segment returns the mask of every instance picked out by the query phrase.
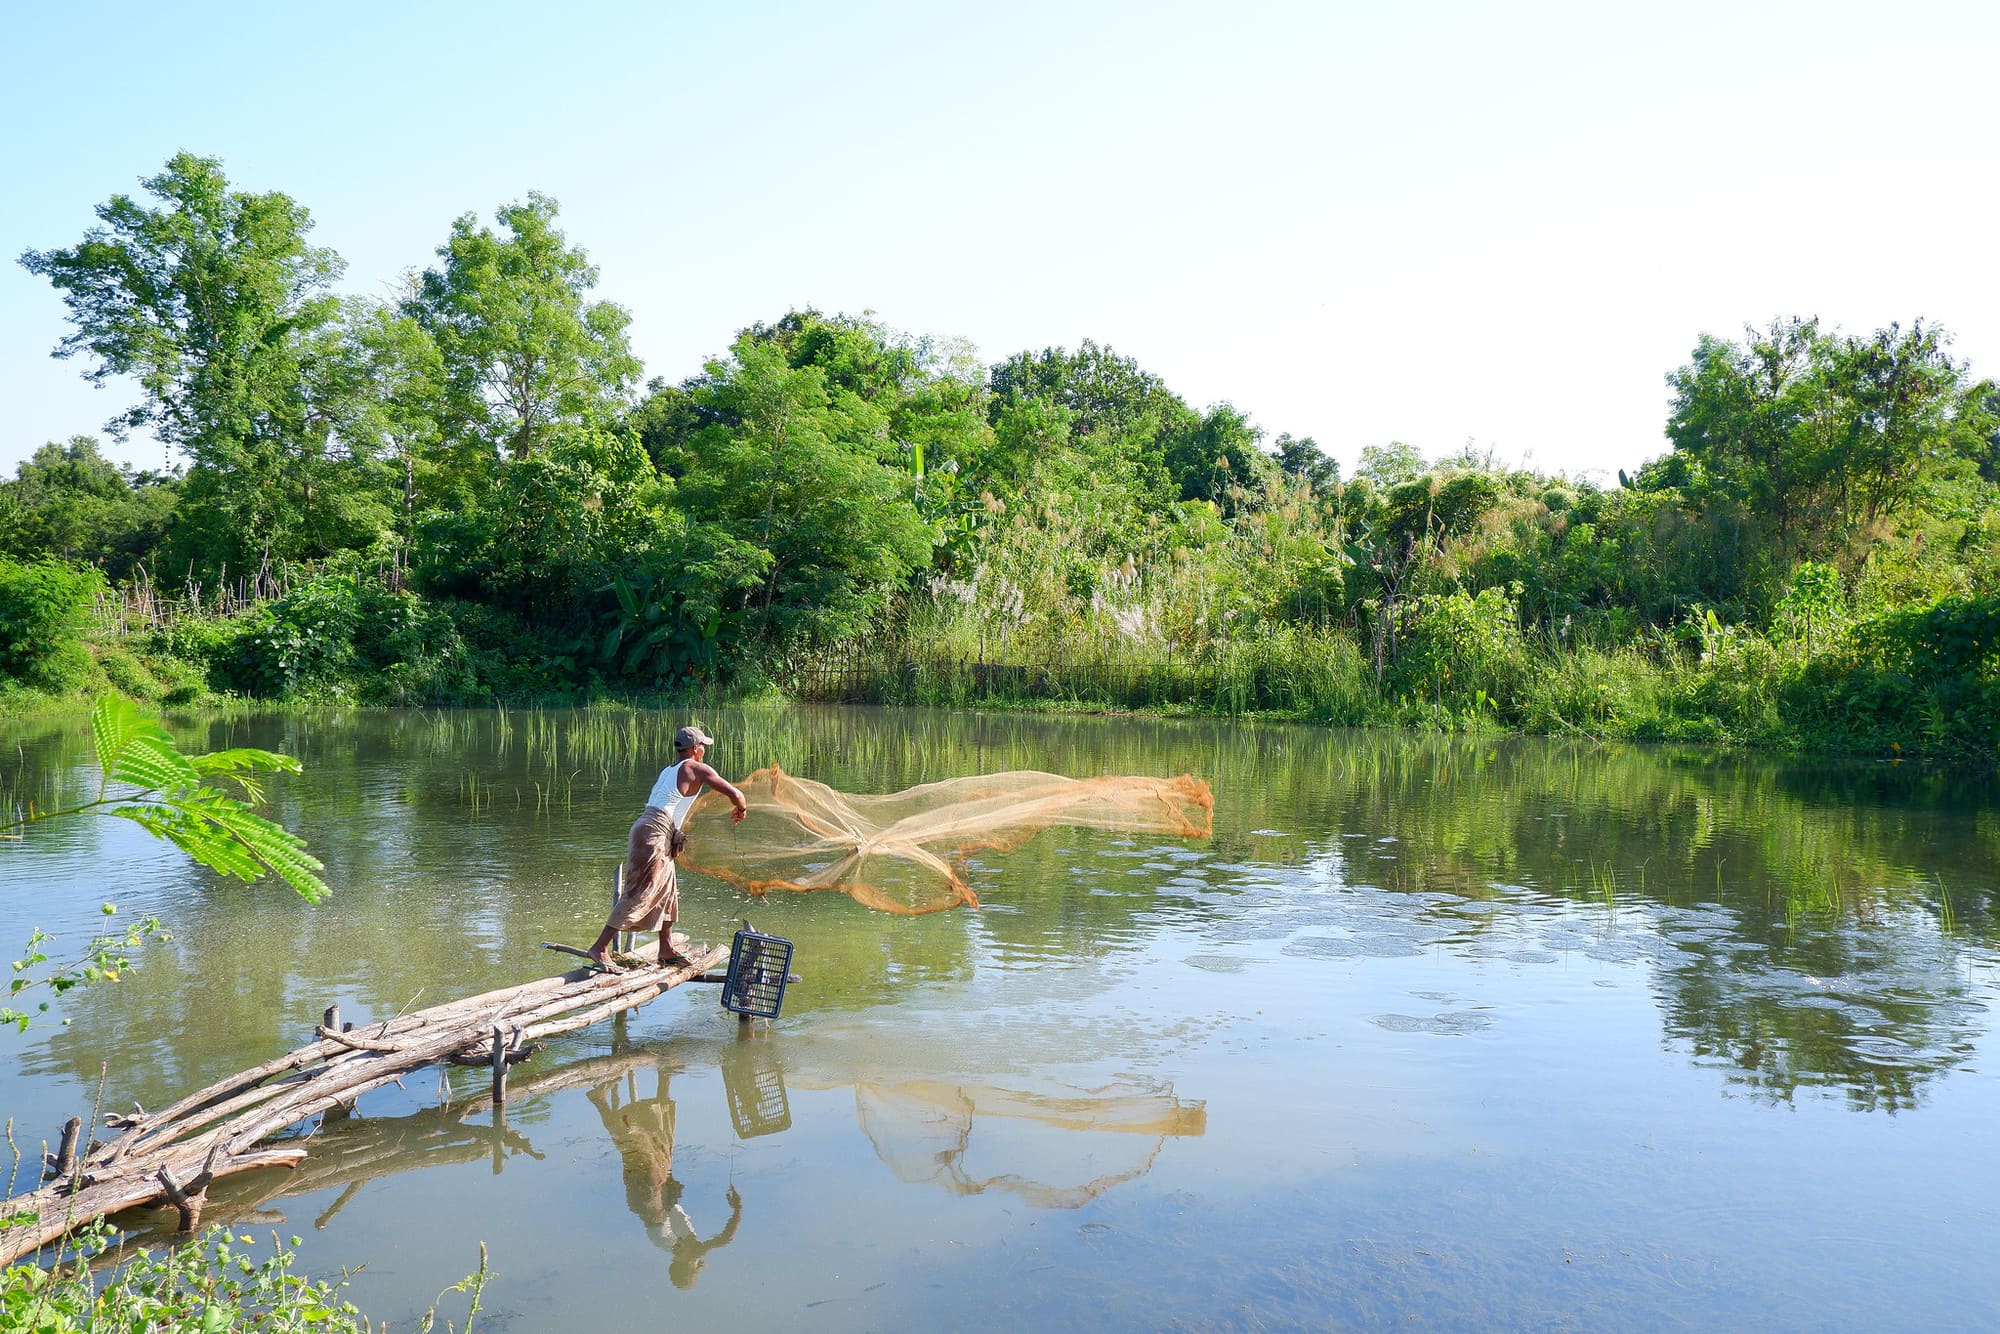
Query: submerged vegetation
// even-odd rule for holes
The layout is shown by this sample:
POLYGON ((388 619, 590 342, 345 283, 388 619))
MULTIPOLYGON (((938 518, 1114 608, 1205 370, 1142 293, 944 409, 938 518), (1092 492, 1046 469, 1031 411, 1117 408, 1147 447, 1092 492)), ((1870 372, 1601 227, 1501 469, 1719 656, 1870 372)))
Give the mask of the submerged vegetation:
POLYGON ((401 703, 729 694, 1163 710, 1772 745, 1993 763, 2000 738, 2000 395, 1950 356, 1944 331, 1921 321, 1854 336, 1794 318, 1728 340, 1705 336, 1672 372, 1668 453, 1616 478, 1550 476, 1471 451, 1436 461, 1396 442, 1366 448, 1350 477, 1310 439, 1266 434, 1231 403, 1195 409, 1131 360, 1090 342, 981 363, 969 347, 805 309, 753 326, 686 381, 641 383, 621 308, 591 297, 597 274, 544 195, 454 222, 430 265, 390 302, 336 297, 341 260, 310 242, 311 216, 287 195, 233 190, 215 161, 181 154, 145 184, 150 200, 113 196, 82 243, 21 257, 63 295, 89 379, 131 379, 140 397, 109 429, 148 429, 180 455, 178 471, 136 474, 107 462, 90 436, 45 446, 0 487, 0 682, 35 698, 105 687, 177 704, 215 697, 401 703))

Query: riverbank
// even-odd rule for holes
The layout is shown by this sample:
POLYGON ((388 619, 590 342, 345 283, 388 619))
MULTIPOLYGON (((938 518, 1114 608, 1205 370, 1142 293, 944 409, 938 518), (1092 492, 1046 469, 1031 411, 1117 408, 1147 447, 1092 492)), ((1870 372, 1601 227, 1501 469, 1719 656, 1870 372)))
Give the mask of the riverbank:
POLYGON ((581 666, 566 643, 483 607, 361 587, 339 603, 314 590, 228 618, 193 619, 81 640, 81 658, 58 690, 13 683, 0 693, 0 712, 63 711, 109 688, 166 707, 263 708, 275 705, 704 708, 753 702, 825 702, 1279 720, 1455 733, 1498 733, 1737 746, 1794 753, 1924 759, 1991 769, 2000 750, 2000 601, 1963 598, 1858 621, 1817 642, 1692 621, 1686 632, 1615 648, 1534 642, 1478 599, 1430 615, 1378 662, 1350 628, 1279 624, 1189 648, 1082 637, 1070 641, 970 642, 914 625, 779 662, 748 662, 731 674, 648 690, 581 666))

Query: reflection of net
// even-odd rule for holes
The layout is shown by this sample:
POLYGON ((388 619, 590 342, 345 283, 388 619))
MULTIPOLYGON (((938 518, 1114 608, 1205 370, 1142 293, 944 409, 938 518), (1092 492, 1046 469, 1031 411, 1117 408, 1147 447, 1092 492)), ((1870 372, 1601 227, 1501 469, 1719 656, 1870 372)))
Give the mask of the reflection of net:
POLYGON ((741 826, 730 826, 728 806, 704 793, 687 820, 691 836, 680 863, 758 894, 774 889, 843 891, 869 907, 902 914, 920 914, 979 902, 960 871, 962 859, 975 851, 1014 849, 1045 828, 1058 825, 1203 838, 1211 832, 1213 799, 1207 784, 1195 778, 1106 777, 1078 780, 1028 770, 940 781, 885 795, 848 795, 813 781, 791 777, 774 766, 756 771, 741 784, 750 809, 741 826))
POLYGON ((880 1158, 903 1182, 938 1185, 959 1196, 1002 1190, 1037 1208, 1077 1208, 1114 1186, 1147 1173, 1168 1136, 1200 1136, 1206 1129, 1203 1103, 1184 1103, 1170 1093, 1127 1083, 1100 1089, 1043 1093, 915 1079, 888 1085, 856 1084, 857 1109, 861 1125, 880 1158), (1056 1184, 1066 1178, 1084 1178, 1072 1184, 1056 1184), (1082 1134, 1051 1135, 1050 1130, 1082 1134))

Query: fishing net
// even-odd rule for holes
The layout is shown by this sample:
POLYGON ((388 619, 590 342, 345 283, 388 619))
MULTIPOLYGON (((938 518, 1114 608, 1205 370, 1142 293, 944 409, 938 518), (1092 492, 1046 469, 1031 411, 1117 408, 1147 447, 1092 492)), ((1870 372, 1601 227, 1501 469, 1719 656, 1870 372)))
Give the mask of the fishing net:
POLYGON ((938 1185, 959 1196, 1003 1190, 1040 1209, 1077 1208, 1119 1184, 1149 1172, 1167 1137, 1201 1136, 1206 1130, 1205 1104, 1184 1102, 1168 1091, 1128 1081, 1099 1089, 1013 1089, 930 1080, 912 1080, 889 1084, 855 1084, 859 1123, 882 1161, 905 1183, 938 1185))
POLYGON ((871 908, 910 916, 979 902, 964 876, 964 860, 974 852, 1013 850, 1047 827, 1067 826, 1205 839, 1211 833, 1213 798, 1207 784, 1195 778, 1106 777, 1077 780, 1029 770, 944 780, 885 795, 843 794, 819 782, 792 777, 774 766, 756 771, 740 785, 750 808, 741 824, 731 825, 729 804, 705 790, 687 820, 688 842, 679 864, 760 895, 773 890, 839 890, 871 908))

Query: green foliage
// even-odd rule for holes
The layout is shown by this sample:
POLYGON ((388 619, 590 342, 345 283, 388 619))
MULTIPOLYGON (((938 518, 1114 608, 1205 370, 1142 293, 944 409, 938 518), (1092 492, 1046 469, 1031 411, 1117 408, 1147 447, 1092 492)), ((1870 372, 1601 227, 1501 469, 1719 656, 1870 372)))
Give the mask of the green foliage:
MULTIPOLYGON (((270 1251, 259 1259, 252 1237, 214 1226, 193 1240, 160 1250, 143 1249, 100 1276, 91 1267, 110 1246, 108 1229, 87 1234, 76 1258, 49 1268, 23 1263, 0 1270, 0 1327, 44 1334, 82 1334, 86 1331, 185 1331, 209 1334, 241 1330, 285 1334, 307 1331, 368 1333, 376 1327, 342 1295, 350 1276, 323 1282, 295 1272, 296 1253, 273 1236, 270 1251)), ((442 1294, 470 1294, 462 1330, 470 1334, 489 1274, 483 1245, 479 1270, 442 1294)), ((417 1322, 419 1332, 436 1329, 439 1305, 435 1303, 417 1322)), ((447 1331, 462 1328, 446 1320, 447 1331)))
POLYGON ((1424 595, 1398 608, 1400 648, 1387 684, 1398 695, 1442 705, 1448 700, 1463 701, 1469 696, 1476 709, 1489 706, 1513 718, 1532 670, 1513 601, 1505 588, 1486 588, 1474 596, 1458 590, 1445 595, 1424 595))
POLYGON ((1851 559, 1853 544, 1879 539, 1878 525, 1906 518, 1941 488, 1976 471, 1994 427, 1982 386, 1969 386, 1964 365, 1949 358, 1945 334, 1919 320, 1906 331, 1896 324, 1863 338, 1824 332, 1816 321, 1793 319, 1748 332, 1743 345, 1704 336, 1691 362, 1668 377, 1675 396, 1668 433, 1675 446, 1674 467, 1642 476, 1641 486, 1673 486, 1698 513, 1734 508, 1747 516, 1781 574, 1799 559, 1851 559))
POLYGON ((99 224, 74 248, 25 252, 22 265, 62 291, 74 331, 58 345, 56 356, 93 356, 86 378, 99 385, 126 375, 137 381, 143 398, 108 425, 117 434, 143 426, 186 453, 192 464, 179 502, 188 533, 175 547, 175 564, 194 558, 206 569, 253 567, 257 559, 318 555, 329 523, 340 527, 347 507, 339 502, 366 456, 335 436, 340 402, 362 388, 327 331, 339 309, 329 290, 344 266, 332 251, 307 244, 312 219, 304 208, 282 193, 254 194, 231 190, 218 161, 181 153, 144 184, 154 206, 120 193, 96 208, 99 224))
MULTIPOLYGON (((77 959, 58 963, 47 972, 39 971, 51 963, 47 948, 55 939, 39 928, 33 929, 20 957, 12 962, 5 1003, 0 1005, 0 1025, 11 1024, 24 1033, 31 1021, 32 1014, 12 1007, 24 994, 42 987, 58 996, 76 987, 103 982, 116 982, 132 964, 132 956, 149 941, 168 941, 172 935, 161 927, 158 917, 150 916, 117 933, 101 933, 93 937, 77 959)), ((101 910, 107 919, 117 913, 116 904, 104 903, 101 910)), ((47 1012, 50 1002, 41 1001, 37 1012, 47 1012)))
MULTIPOLYGON (((889 593, 928 559, 940 536, 918 509, 915 491, 891 433, 892 412, 838 381, 858 377, 842 360, 833 376, 816 364, 793 365, 782 342, 754 330, 740 338, 727 359, 711 362, 704 376, 684 387, 699 425, 685 438, 662 446, 667 465, 678 478, 676 504, 696 521, 666 535, 651 559, 634 562, 630 590, 644 587, 654 623, 618 633, 615 644, 652 636, 666 617, 693 628, 711 648, 691 657, 643 659, 650 671, 700 675, 707 658, 760 643, 776 651, 859 631, 884 604, 889 593)), ((627 623, 634 618, 622 602, 618 613, 627 623)))
POLYGON ((104 588, 104 579, 96 570, 55 560, 24 562, 0 556, 0 682, 9 679, 58 694, 76 688, 88 680, 90 659, 82 644, 93 597, 104 588))
POLYGON ((1889 753, 1926 754, 1990 764, 2000 757, 2000 598, 1966 598, 1880 614, 1858 623, 1842 642, 1809 660, 1782 690, 1781 707, 1786 724, 1822 747, 1889 753))
POLYGON ((150 474, 135 474, 104 459, 93 437, 78 436, 63 444, 47 443, 17 467, 15 481, 0 484, 0 554, 26 558, 46 556, 100 567, 111 580, 123 579, 158 546, 175 502, 176 483, 150 474))
POLYGON ((2 836, 46 820, 84 813, 124 818, 171 842, 211 869, 251 882, 274 872, 310 903, 320 901, 327 889, 316 873, 323 868, 298 837, 256 814, 250 805, 262 800, 260 773, 299 773, 300 764, 288 756, 245 747, 192 756, 183 755, 154 715, 115 693, 98 699, 92 713, 92 731, 101 776, 96 797, 76 807, 27 811, 0 828, 2 836), (227 782, 242 795, 232 796, 217 784, 227 782))
POLYGON ((475 214, 460 216, 437 254, 441 264, 424 272, 403 310, 435 341, 442 380, 445 436, 468 434, 518 461, 532 458, 556 428, 618 405, 636 381, 641 367, 626 343, 627 312, 610 302, 587 300, 599 274, 580 247, 571 247, 555 224, 559 205, 549 197, 531 190, 526 201, 505 205, 494 214, 505 234, 478 225, 475 214))
POLYGON ((474 596, 559 620, 579 621, 579 603, 602 587, 612 574, 673 538, 681 521, 666 505, 673 492, 633 436, 585 422, 554 427, 533 456, 502 463, 484 504, 465 512, 432 512, 420 522, 416 572, 425 588, 458 596, 474 596))
MULTIPOLYGON (((640 374, 622 308, 593 298, 599 275, 542 194, 453 224, 433 263, 393 302, 334 298, 339 257, 308 243, 311 216, 288 196, 233 190, 214 160, 179 154, 135 198, 114 195, 80 244, 22 256, 67 302, 72 330, 57 355, 89 354, 88 379, 136 378, 142 397, 112 428, 148 427, 186 458, 186 474, 168 481, 114 468, 86 437, 44 447, 0 491, 0 688, 66 690, 104 679, 145 697, 195 698, 210 684, 264 698, 413 702, 743 683, 800 672, 835 645, 944 639, 924 662, 976 659, 995 669, 1077 661, 1076 645, 1148 657, 1146 699, 1176 679, 1205 707, 1772 742, 1797 720, 1819 744, 1877 745, 1899 729, 1929 753, 1985 753, 1944 733, 1981 724, 1975 673, 1923 665, 1895 648, 1894 616, 2000 594, 2000 388, 1972 380, 1941 330, 1920 320, 1853 337, 1800 318, 1700 341, 1672 374, 1671 451, 1605 486, 1505 467, 1470 446, 1435 463, 1400 441, 1365 447, 1350 482, 1308 437, 1264 441, 1250 414, 1224 402, 1199 412, 1134 361, 1090 340, 981 365, 968 346, 806 308, 749 327, 697 376, 629 401, 640 374), (85 646, 73 580, 51 555, 151 587, 139 560, 227 596, 228 619, 163 616, 140 643, 85 646), (1306 633, 1314 663, 1288 704, 1242 644, 1306 633), (1356 652, 1370 679, 1330 686, 1356 652)), ((983 679, 938 667, 955 692, 983 679)))
MULTIPOLYGON (((190 756, 183 755, 152 713, 115 694, 101 697, 92 710, 92 737, 101 778, 95 798, 70 808, 15 810, 12 822, 0 825, 0 840, 20 839, 30 827, 48 820, 88 813, 126 819, 183 849, 205 866, 250 882, 274 872, 309 902, 317 903, 327 892, 317 873, 323 868, 297 836, 256 814, 250 807, 262 800, 261 773, 299 773, 296 759, 262 750, 239 748, 190 756), (239 796, 222 790, 221 783, 232 784, 239 796)), ((31 1016, 10 1003, 25 992, 44 986, 57 995, 75 986, 115 980, 131 965, 129 955, 149 939, 167 939, 156 918, 148 918, 120 933, 95 936, 81 958, 38 973, 49 962, 47 933, 34 929, 21 958, 13 962, 5 1006, 0 1006, 0 1022, 26 1029, 31 1016)), ((101 910, 108 918, 118 910, 107 902, 101 910)))
POLYGON ((466 648, 450 616, 408 590, 389 587, 377 572, 357 568, 314 575, 295 585, 284 597, 238 619, 233 637, 218 636, 208 653, 219 656, 219 674, 236 690, 258 697, 336 699, 402 704, 458 699, 475 692, 466 648))

